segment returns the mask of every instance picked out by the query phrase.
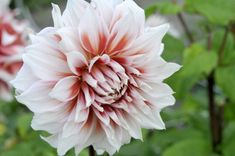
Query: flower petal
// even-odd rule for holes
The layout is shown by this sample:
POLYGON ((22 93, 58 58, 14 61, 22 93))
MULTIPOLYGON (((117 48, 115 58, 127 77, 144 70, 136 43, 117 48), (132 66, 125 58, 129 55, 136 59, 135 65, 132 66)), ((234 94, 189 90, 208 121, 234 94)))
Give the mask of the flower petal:
POLYGON ((21 68, 16 77, 12 82, 11 80, 12 85, 16 88, 17 88, 18 91, 23 91, 27 89, 32 85, 33 85, 34 82, 39 80, 33 73, 28 65, 24 64, 23 64, 22 68, 21 68))
POLYGON ((59 28, 63 26, 63 23, 60 9, 58 5, 52 3, 53 10, 52 11, 52 15, 54 23, 54 27, 59 28))
POLYGON ((78 27, 81 18, 89 4, 86 1, 82 0, 68 0, 67 5, 64 12, 62 16, 64 24, 67 26, 72 27, 78 27))
POLYGON ((53 98, 54 98, 60 101, 66 102, 71 100, 77 96, 78 96, 79 90, 80 92, 80 87, 79 80, 77 76, 71 76, 60 80, 54 87, 50 93, 49 95, 53 98))
POLYGON ((82 68, 86 66, 88 66, 88 64, 87 60, 83 54, 79 52, 73 51, 75 52, 71 52, 66 54, 67 58, 68 65, 71 71, 75 74, 79 76, 81 75, 81 70, 80 72, 81 68, 82 68))
POLYGON ((128 11, 126 14, 118 18, 118 19, 114 24, 111 29, 111 32, 108 41, 107 50, 106 50, 108 54, 111 54, 118 51, 126 49, 127 47, 131 46, 131 45, 138 34, 138 27, 132 24, 135 22, 134 16, 132 12, 128 11))
POLYGON ((66 62, 67 61, 63 59, 63 54, 62 54, 58 51, 53 49, 46 46, 44 47, 39 44, 35 44, 30 46, 26 48, 27 53, 23 55, 23 59, 26 64, 31 67, 32 70, 35 75, 39 78, 43 80, 57 80, 64 77, 64 76, 69 74, 70 73, 71 73, 66 62))
POLYGON ((99 54, 103 52, 106 45, 107 37, 109 33, 108 29, 106 25, 103 20, 98 17, 98 15, 92 7, 88 7, 84 15, 81 20, 81 22, 79 26, 79 29, 80 39, 84 49, 90 53, 95 55, 99 54))
POLYGON ((165 25, 157 26, 159 27, 150 28, 143 34, 139 37, 136 40, 130 48, 126 50, 123 54, 125 57, 126 55, 130 56, 138 54, 142 54, 151 52, 155 49, 161 49, 161 44, 163 36, 165 35, 169 28, 169 25, 167 24, 163 24, 165 25))
POLYGON ((33 85, 28 89, 21 94, 17 96, 16 97, 19 102, 26 105, 30 110, 36 113, 40 113, 47 112, 49 111, 54 110, 61 106, 61 102, 57 101, 58 100, 52 99, 49 95, 49 94, 52 88, 53 84, 54 83, 42 81, 39 81, 33 85))

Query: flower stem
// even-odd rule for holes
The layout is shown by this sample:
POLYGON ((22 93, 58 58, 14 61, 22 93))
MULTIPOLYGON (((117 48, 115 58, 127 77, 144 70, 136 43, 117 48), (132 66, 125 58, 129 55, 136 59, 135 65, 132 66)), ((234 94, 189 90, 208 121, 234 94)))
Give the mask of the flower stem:
POLYGON ((94 149, 91 145, 89 148, 89 156, 96 156, 96 154, 94 149))
POLYGON ((229 32, 229 27, 226 27, 226 28, 222 41, 218 54, 219 55, 218 58, 218 64, 219 66, 222 62, 223 57, 224 53, 224 49, 226 45, 227 40, 229 32))
MULTIPOLYGON (((214 69, 207 78, 208 88, 207 86, 208 98, 209 109, 210 121, 210 125, 212 141, 212 146, 213 152, 218 153, 216 154, 221 154, 221 149, 218 147, 220 146, 222 142, 223 126, 224 106, 225 105, 220 106, 216 105, 215 99, 215 95, 214 88, 216 84, 215 85, 214 69)), ((218 53, 218 65, 220 65, 222 61, 223 57, 223 55, 226 44, 229 31, 229 30, 227 27, 220 47, 218 53)), ((208 37, 208 51, 210 51, 212 47, 212 45, 211 32, 209 28, 207 29, 209 34, 208 37)))
MULTIPOLYGON (((180 11, 177 15, 178 18, 187 36, 189 41, 190 41, 190 44, 194 42, 194 40, 193 36, 188 27, 186 23, 182 13, 180 11)), ((172 1, 175 5, 177 2, 177 0, 172 0, 172 1)))
POLYGON ((180 22, 181 22, 181 26, 182 25, 185 32, 191 44, 192 43, 194 42, 194 40, 193 36, 188 27, 185 21, 182 13, 178 13, 177 16, 178 17, 180 22))
POLYGON ((215 84, 214 75, 214 71, 208 76, 207 80, 208 84, 207 92, 208 90, 208 97, 209 109, 210 121, 210 125, 212 141, 212 146, 213 152, 218 153, 220 153, 219 149, 218 151, 218 146, 220 145, 222 138, 222 130, 218 119, 215 100, 214 88, 215 84))

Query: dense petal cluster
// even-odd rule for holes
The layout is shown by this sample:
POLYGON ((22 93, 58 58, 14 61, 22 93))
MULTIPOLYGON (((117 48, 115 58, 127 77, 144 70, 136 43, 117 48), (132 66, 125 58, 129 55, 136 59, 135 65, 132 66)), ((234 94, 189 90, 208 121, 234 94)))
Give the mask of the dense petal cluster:
POLYGON ((9 1, 7 0, 1 0, 0 5, 0 100, 4 100, 8 101, 12 99, 11 87, 9 83, 9 81, 13 79, 14 78, 16 73, 20 68, 22 64, 22 60, 21 57, 22 53, 25 43, 25 37, 24 33, 25 27, 25 22, 20 21, 16 19, 15 18, 15 12, 9 10, 8 5, 9 1))
POLYGON ((70 149, 74 147, 77 154, 86 147, 92 145, 99 154, 106 151, 111 155, 121 148, 122 145, 130 142, 131 137, 138 139, 142 139, 141 128, 156 129, 164 129, 164 124, 160 116, 161 109, 175 103, 172 89, 162 81, 181 68, 177 64, 165 62, 160 56, 164 48, 161 40, 167 31, 169 26, 163 25, 156 27, 145 27, 145 17, 144 12, 133 0, 92 0, 91 4, 83 0, 68 0, 67 6, 62 15, 59 7, 53 4, 53 9, 52 14, 54 22, 54 27, 48 27, 44 29, 36 35, 30 37, 33 43, 26 48, 26 52, 23 56, 24 63, 22 68, 13 83, 17 90, 17 97, 18 101, 26 105, 34 114, 32 125, 35 130, 43 130, 48 132, 52 135, 42 138, 58 150, 58 155, 63 155, 70 149))

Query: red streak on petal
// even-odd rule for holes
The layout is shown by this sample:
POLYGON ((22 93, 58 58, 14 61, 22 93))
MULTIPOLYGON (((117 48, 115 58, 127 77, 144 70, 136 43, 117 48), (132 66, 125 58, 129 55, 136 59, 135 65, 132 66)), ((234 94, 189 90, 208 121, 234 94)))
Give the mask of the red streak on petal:
POLYGON ((69 107, 67 111, 68 111, 69 114, 73 112, 72 111, 76 108, 77 102, 78 101, 76 97, 75 99, 74 99, 69 102, 68 103, 69 107))
POLYGON ((124 49, 122 48, 126 48, 124 47, 128 44, 128 40, 127 36, 123 36, 122 38, 116 46, 113 51, 118 51, 124 49))
POLYGON ((95 50, 93 48, 91 43, 87 34, 83 34, 82 37, 82 41, 85 47, 84 48, 89 51, 89 52, 94 54, 95 50))
POLYGON ((80 82, 78 81, 75 83, 74 83, 70 90, 70 96, 72 97, 77 95, 78 98, 78 94, 80 91, 80 82))
POLYGON ((21 62, 15 62, 11 64, 4 67, 7 72, 11 74, 13 74, 17 73, 17 72, 21 67, 23 63, 21 62))
POLYGON ((91 108, 87 108, 89 109, 89 114, 85 124, 84 123, 84 128, 90 128, 93 120, 94 120, 94 112, 91 108))
POLYGON ((107 38, 101 31, 99 34, 99 40, 100 38, 99 43, 99 54, 103 52, 106 46, 107 38))
POLYGON ((126 58, 122 57, 113 57, 115 58, 111 58, 113 59, 120 64, 124 65, 122 64, 128 64, 128 60, 126 58))
POLYGON ((115 43, 113 43, 115 38, 117 35, 117 33, 116 33, 112 35, 109 40, 107 49, 107 53, 112 54, 113 54, 113 52, 121 51, 123 49, 127 46, 128 42, 129 39, 127 35, 124 35, 119 41, 116 45, 112 45, 115 43))

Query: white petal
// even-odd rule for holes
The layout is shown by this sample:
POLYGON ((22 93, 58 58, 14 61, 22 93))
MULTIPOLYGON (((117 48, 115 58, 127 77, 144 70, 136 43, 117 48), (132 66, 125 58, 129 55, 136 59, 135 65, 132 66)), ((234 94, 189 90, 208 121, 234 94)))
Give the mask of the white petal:
MULTIPOLYGON (((126 14, 120 17, 119 18, 113 25, 111 29, 111 31, 108 42, 107 48, 107 52, 111 54, 114 52, 115 52, 126 49, 126 48, 130 47, 136 37, 137 37, 138 33, 138 27, 135 27, 137 26, 132 24, 135 22, 134 16, 132 12, 128 11, 126 14)), ((119 16, 118 14, 117 16, 119 16)))
POLYGON ((82 147, 83 148, 84 148, 90 145, 90 143, 88 143, 89 139, 92 139, 91 136, 94 132, 96 124, 96 123, 97 122, 92 120, 92 122, 89 127, 89 128, 85 126, 82 128, 81 128, 79 132, 75 134, 70 136, 71 137, 65 137, 67 138, 62 137, 59 139, 58 148, 57 150, 59 155, 65 155, 66 152, 71 148, 77 145, 82 147))
POLYGON ((53 99, 48 95, 52 88, 53 83, 38 81, 28 89, 21 94, 17 96, 16 97, 19 102, 26 105, 30 110, 34 112, 41 113, 54 110, 55 109, 61 106, 61 103, 58 101, 54 99, 53 99))
POLYGON ((113 2, 113 0, 92 0, 91 5, 92 3, 95 7, 95 9, 97 9, 101 17, 103 17, 105 22, 107 25, 108 27, 110 24, 112 19, 114 7, 113 2))
POLYGON ((105 112, 101 112, 96 109, 93 109, 93 110, 100 121, 104 123, 105 125, 109 125, 110 121, 110 119, 107 113, 105 112))
POLYGON ((56 134, 57 135, 52 135, 48 137, 45 137, 41 136, 42 139, 48 143, 53 147, 56 148, 58 145, 58 135, 56 134))
POLYGON ((165 35, 169 28, 169 25, 167 24, 163 24, 165 25, 157 26, 159 27, 150 28, 143 34, 138 38, 136 40, 133 44, 124 54, 124 55, 128 55, 139 54, 151 52, 156 49, 161 49, 162 39, 164 35, 165 35))
POLYGON ((84 13, 86 8, 89 4, 85 1, 83 0, 68 0, 66 8, 62 16, 64 24, 67 26, 72 27, 78 27, 80 20, 80 19, 84 13))
POLYGON ((43 130, 48 132, 52 134, 59 133, 62 129, 68 117, 69 112, 68 109, 69 109, 67 105, 65 104, 61 104, 61 106, 49 112, 43 113, 35 113, 35 114, 31 123, 31 127, 35 130, 43 130))
POLYGON ((84 124, 82 123, 78 123, 78 122, 76 123, 72 121, 73 122, 69 121, 71 122, 66 122, 64 126, 63 127, 62 136, 60 137, 64 138, 68 138, 68 137, 76 135, 78 132, 79 134, 79 132, 84 124))
POLYGON ((84 67, 87 66, 88 66, 88 64, 87 60, 83 54, 79 52, 71 52, 66 54, 67 58, 67 60, 70 70, 75 74, 79 76, 81 75, 81 72, 79 72, 79 69, 84 67))
POLYGON ((87 51, 95 55, 99 54, 103 52, 106 45, 107 37, 109 32, 107 27, 102 18, 99 18, 97 14, 93 8, 92 7, 88 7, 81 20, 79 27, 80 40, 81 40, 83 47, 87 51))
POLYGON ((54 27, 55 27, 59 28, 63 26, 63 21, 62 20, 61 13, 60 9, 58 5, 52 3, 53 10, 52 11, 52 15, 54 23, 54 27))
POLYGON ((69 73, 71 73, 67 64, 63 57, 63 53, 62 55, 60 52, 48 47, 44 46, 40 44, 35 44, 30 46, 26 48, 27 53, 23 55, 23 59, 26 64, 31 67, 33 73, 39 78, 43 80, 57 80, 62 78, 69 73))
POLYGON ((139 33, 143 33, 142 32, 144 28, 145 22, 145 13, 143 9, 138 6, 135 2, 136 1, 130 0, 126 0, 121 4, 125 7, 126 7, 133 12, 136 24, 139 28, 137 29, 139 29, 139 33))
POLYGON ((69 76, 71 77, 67 77, 63 79, 62 79, 58 82, 57 83, 52 90, 49 95, 53 98, 57 99, 57 100, 66 102, 71 100, 77 96, 78 96, 79 90, 80 92, 79 80, 77 76, 69 76))
POLYGON ((86 106, 89 107, 92 103, 94 101, 94 97, 92 97, 92 95, 88 86, 86 83, 83 83, 82 86, 82 88, 84 95, 86 103, 86 106))
POLYGON ((40 79, 36 78, 28 65, 24 64, 23 64, 22 68, 20 70, 17 75, 15 79, 11 81, 11 84, 18 90, 23 91, 27 89, 35 82, 40 79))
POLYGON ((97 83, 98 83, 91 75, 85 72, 84 72, 82 76, 83 80, 83 81, 88 82, 86 83, 92 87, 96 88, 97 87, 97 83))
POLYGON ((106 80, 104 76, 104 75, 99 68, 95 67, 94 66, 91 73, 94 78, 99 82, 105 82, 106 80))
POLYGON ((177 64, 173 63, 166 63, 163 65, 159 66, 154 69, 152 69, 147 73, 142 75, 144 76, 143 77, 147 78, 144 80, 151 82, 160 82, 169 77, 181 68, 181 66, 177 64))
POLYGON ((58 34, 60 38, 59 45, 60 49, 65 53, 76 51, 83 52, 83 50, 80 43, 79 34, 78 28, 70 27, 65 27, 61 28, 55 33, 58 34))
POLYGON ((152 88, 145 88, 142 86, 139 87, 146 92, 148 94, 154 97, 162 97, 166 96, 171 95, 174 93, 172 89, 166 84, 162 83, 151 83, 148 85, 152 88))

